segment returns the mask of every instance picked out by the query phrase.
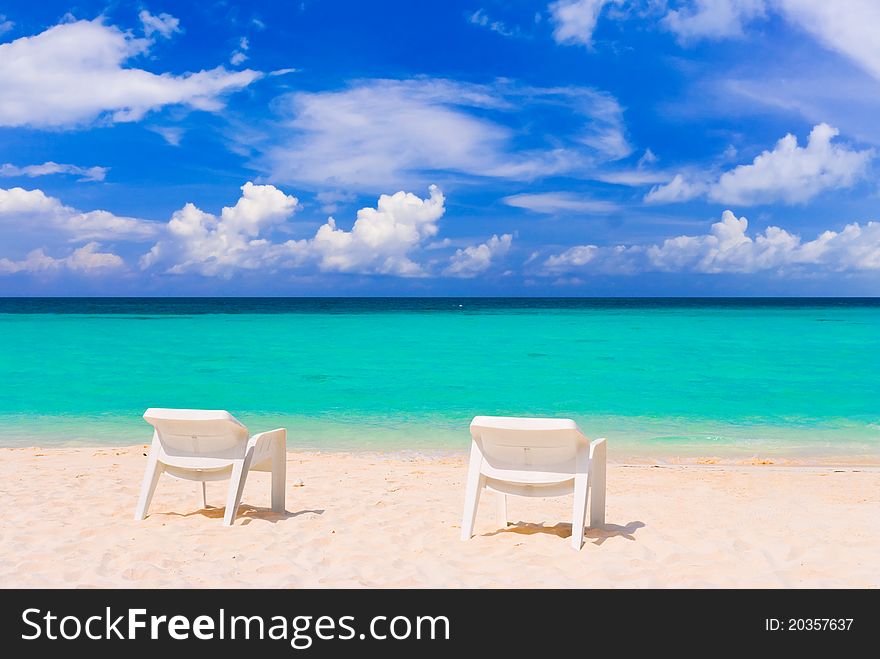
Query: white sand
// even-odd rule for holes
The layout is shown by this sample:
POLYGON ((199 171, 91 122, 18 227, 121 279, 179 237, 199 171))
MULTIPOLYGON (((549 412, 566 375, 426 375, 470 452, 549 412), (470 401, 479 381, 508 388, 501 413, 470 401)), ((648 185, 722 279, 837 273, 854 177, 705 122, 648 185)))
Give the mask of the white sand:
MULTIPOLYGON (((132 518, 146 459, 144 446, 116 449, 0 449, 0 586, 7 587, 509 587, 880 587, 880 468, 669 465, 609 465, 606 530, 589 530, 584 548, 578 553, 569 546, 571 497, 542 500, 510 499, 509 516, 518 523, 503 530, 495 526, 492 493, 484 494, 474 539, 463 543, 459 538, 466 456, 427 457, 342 453, 288 453, 287 515, 268 512, 269 475, 251 473, 234 527, 222 527, 222 508, 199 509, 199 484, 162 476, 148 519, 136 523, 132 518)), ((223 506, 226 483, 208 483, 209 502, 223 506)))

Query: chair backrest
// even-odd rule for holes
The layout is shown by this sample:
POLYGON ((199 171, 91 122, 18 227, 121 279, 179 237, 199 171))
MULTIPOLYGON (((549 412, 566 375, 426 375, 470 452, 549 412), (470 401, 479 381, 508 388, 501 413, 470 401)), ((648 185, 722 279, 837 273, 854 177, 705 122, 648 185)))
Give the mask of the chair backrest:
POLYGON ((249 435, 245 426, 225 410, 201 410, 150 408, 142 416, 152 426, 164 452, 169 456, 182 457, 238 458, 244 457, 249 435))
POLYGON ((506 470, 571 471, 575 466, 578 447, 589 443, 574 421, 569 419, 502 417, 476 416, 470 426, 473 439, 478 444, 485 459, 494 470, 506 470))

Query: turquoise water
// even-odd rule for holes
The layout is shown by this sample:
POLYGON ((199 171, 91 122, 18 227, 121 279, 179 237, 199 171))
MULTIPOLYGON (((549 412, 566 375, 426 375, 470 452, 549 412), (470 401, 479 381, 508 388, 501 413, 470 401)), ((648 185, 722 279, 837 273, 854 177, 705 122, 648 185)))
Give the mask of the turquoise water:
POLYGON ((733 454, 738 455, 836 455, 880 457, 880 304, 871 300, 385 300, 26 300, 0 299, 0 446, 146 443, 151 436, 140 416, 147 406, 227 408, 254 431, 286 425, 290 446, 314 449, 443 449, 468 446, 467 422, 476 414, 572 416, 590 436, 606 436, 617 455, 733 454))

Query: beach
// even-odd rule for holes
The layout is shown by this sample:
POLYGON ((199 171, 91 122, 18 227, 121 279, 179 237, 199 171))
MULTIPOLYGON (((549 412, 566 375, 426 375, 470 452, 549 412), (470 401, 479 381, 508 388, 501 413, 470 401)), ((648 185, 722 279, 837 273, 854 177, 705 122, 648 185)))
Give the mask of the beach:
POLYGON ((510 526, 501 530, 495 522, 494 493, 484 493, 473 538, 465 543, 459 539, 466 466, 465 452, 289 452, 285 515, 269 511, 269 474, 254 471, 249 477, 235 525, 222 527, 226 482, 208 483, 209 509, 201 509, 199 484, 162 476, 147 519, 138 523, 132 519, 146 461, 146 445, 117 448, 0 448, 0 494, 5 508, 0 520, 0 587, 123 588, 168 587, 200 588, 403 587, 475 588, 726 587, 795 588, 818 587, 880 587, 880 465, 811 464, 797 461, 692 459, 682 464, 630 464, 609 462, 606 528, 588 530, 580 553, 570 547, 571 496, 549 499, 509 498, 510 526))

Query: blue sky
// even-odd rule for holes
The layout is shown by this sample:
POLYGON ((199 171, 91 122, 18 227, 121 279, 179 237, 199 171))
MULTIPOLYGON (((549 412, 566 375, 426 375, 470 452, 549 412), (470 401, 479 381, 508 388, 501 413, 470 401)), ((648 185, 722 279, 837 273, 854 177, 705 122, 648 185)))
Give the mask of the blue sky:
POLYGON ((872 34, 880 21, 880 5, 870 0, 595 0, 442 2, 83 2, 0 3, 0 295, 875 295, 880 293, 880 230, 875 160, 880 139, 880 47, 872 34))

